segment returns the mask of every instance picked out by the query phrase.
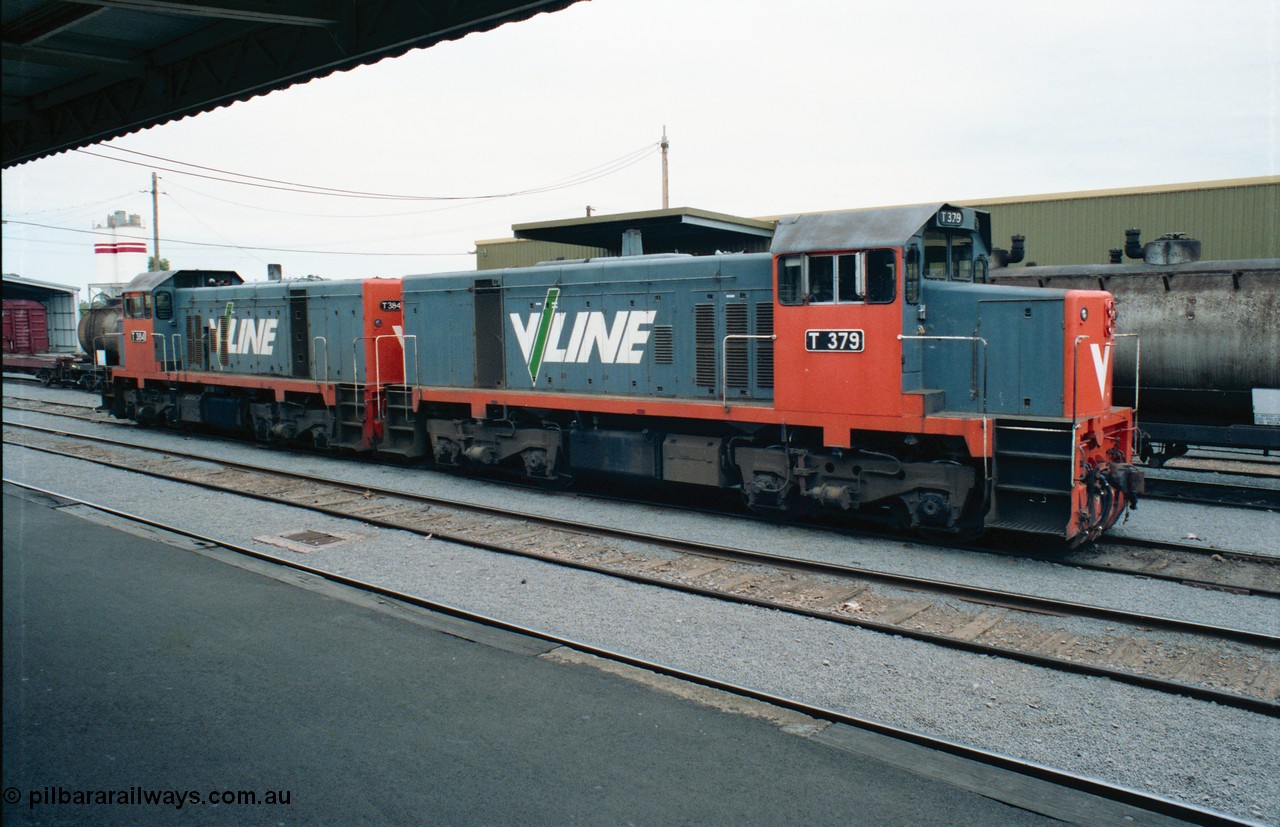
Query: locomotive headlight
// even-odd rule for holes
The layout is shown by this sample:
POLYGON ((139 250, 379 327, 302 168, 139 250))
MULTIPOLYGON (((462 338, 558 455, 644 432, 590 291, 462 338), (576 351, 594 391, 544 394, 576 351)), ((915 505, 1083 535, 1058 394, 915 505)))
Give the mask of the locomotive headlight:
POLYGON ((1082 322, 1087 321, 1088 317, 1088 309, 1083 307, 1082 307, 1080 311, 1080 317, 1082 322))

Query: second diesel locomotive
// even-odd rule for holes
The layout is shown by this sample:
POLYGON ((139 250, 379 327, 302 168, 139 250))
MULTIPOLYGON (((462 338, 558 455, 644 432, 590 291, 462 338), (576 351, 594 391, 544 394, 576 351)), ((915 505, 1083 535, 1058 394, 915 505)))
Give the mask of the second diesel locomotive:
POLYGON ((1115 310, 1111 295, 1098 290, 1045 290, 985 284, 991 249, 989 217, 979 210, 938 205, 793 216, 779 222, 769 253, 698 256, 667 254, 550 263, 534 267, 355 281, 245 284, 236 274, 199 271, 143 274, 126 289, 120 367, 114 369, 103 400, 115 416, 175 426, 198 424, 253 433, 263 440, 300 439, 340 449, 379 452, 454 467, 502 468, 548 483, 594 472, 698 488, 737 489, 750 509, 784 515, 816 506, 858 513, 929 533, 956 536, 994 527, 1052 534, 1076 543, 1097 537, 1134 503, 1143 479, 1132 463, 1135 428, 1131 409, 1111 405, 1115 310))

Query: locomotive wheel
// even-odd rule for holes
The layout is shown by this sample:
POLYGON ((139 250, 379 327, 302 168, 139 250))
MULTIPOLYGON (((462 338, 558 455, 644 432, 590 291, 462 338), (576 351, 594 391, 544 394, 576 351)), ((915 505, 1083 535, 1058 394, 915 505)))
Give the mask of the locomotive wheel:
POLYGON ((917 535, 934 543, 945 545, 957 545, 972 542, 982 535, 985 529, 984 517, 979 506, 971 500, 967 505, 953 527, 948 528, 918 525, 914 529, 917 535))

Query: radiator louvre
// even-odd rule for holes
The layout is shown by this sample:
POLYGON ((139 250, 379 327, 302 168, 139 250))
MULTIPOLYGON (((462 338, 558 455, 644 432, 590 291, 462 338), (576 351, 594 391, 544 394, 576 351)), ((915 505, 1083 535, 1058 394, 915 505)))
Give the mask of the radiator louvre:
MULTIPOLYGON (((725 342, 725 379, 727 387, 743 389, 748 388, 750 383, 749 356, 749 340, 741 338, 731 338, 725 342)), ((726 321, 726 336, 746 336, 749 331, 749 306, 744 303, 725 305, 726 321)))
MULTIPOLYGON (((774 388, 774 342, 770 339, 756 339, 756 383, 761 388, 774 388)), ((759 336, 772 336, 774 332, 773 321, 773 302, 760 302, 755 305, 755 333, 759 336)))
POLYGON ((695 378, 698 387, 716 388, 717 370, 716 360, 717 354, 715 328, 715 308, 713 304, 703 303, 695 306, 695 343, 696 353, 695 378))

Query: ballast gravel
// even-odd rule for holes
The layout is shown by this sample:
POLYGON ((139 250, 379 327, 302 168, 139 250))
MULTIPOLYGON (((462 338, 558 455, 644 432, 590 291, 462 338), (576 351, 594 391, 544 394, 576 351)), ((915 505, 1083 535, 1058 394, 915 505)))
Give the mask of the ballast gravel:
MULTIPOLYGON (((1280 823, 1280 724, 1273 718, 1115 683, 951 650, 918 641, 697 597, 523 559, 466 549, 414 535, 104 468, 8 445, 4 446, 4 476, 295 560, 643 659, 664 663, 729 682, 1162 795, 1255 821, 1280 823), (357 536, 304 554, 253 539, 305 530, 357 536)), ((912 573, 1276 633, 1280 621, 1270 600, 1211 592, 1132 577, 888 541, 840 539, 813 529, 752 524, 643 506, 592 501, 570 494, 547 494, 409 468, 363 465, 334 459, 300 456, 174 434, 138 431, 135 441, 360 482, 506 506, 592 522, 652 526, 655 533, 817 556, 847 563, 912 573)), ((1277 517, 1207 509, 1214 514, 1236 515, 1220 524, 1204 522, 1224 545, 1238 548, 1262 530, 1277 538, 1277 517)), ((29 421, 87 433, 119 429, 6 411, 5 421, 29 421)), ((1173 507, 1152 525, 1195 519, 1196 509, 1173 507)), ((1136 515, 1124 530, 1139 531, 1136 515)))

